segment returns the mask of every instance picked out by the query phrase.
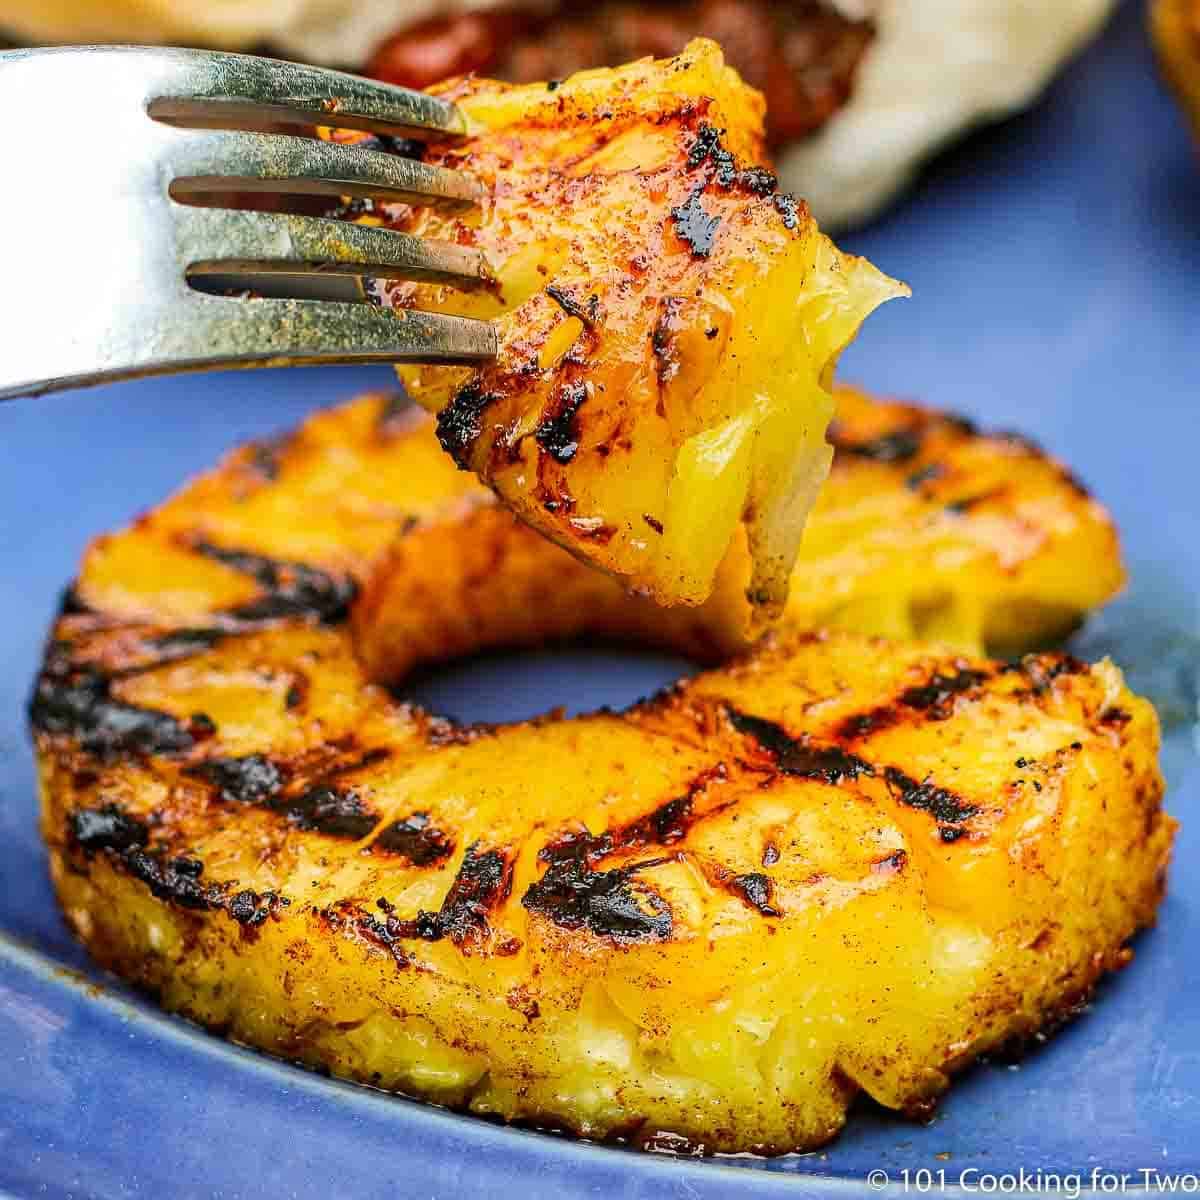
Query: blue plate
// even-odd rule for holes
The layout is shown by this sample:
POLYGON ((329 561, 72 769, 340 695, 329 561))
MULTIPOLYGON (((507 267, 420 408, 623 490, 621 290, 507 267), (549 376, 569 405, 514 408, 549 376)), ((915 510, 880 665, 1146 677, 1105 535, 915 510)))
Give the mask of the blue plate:
MULTIPOLYGON (((978 1188, 988 1175, 1078 1173, 1083 1184, 1146 1171, 1200 1173, 1200 930, 1191 928, 1200 900, 1200 770, 1195 745, 1200 529, 1196 407, 1200 397, 1200 165, 1153 71, 1138 4, 1126 4, 1109 32, 1057 83, 1036 111, 983 134, 939 162, 900 211, 846 243, 913 285, 914 300, 887 306, 846 358, 844 374, 875 388, 962 410, 989 424, 1024 429, 1070 460, 1113 510, 1124 532, 1134 582, 1128 596, 1095 622, 1081 642, 1089 655, 1112 651, 1170 721, 1164 757, 1172 810, 1183 819, 1171 889, 1158 928, 1138 939, 1134 964, 1102 987, 1092 1011, 1018 1066, 981 1065, 957 1082, 932 1124, 917 1126, 862 1104, 839 1140, 822 1153, 771 1160, 680 1161, 511 1130, 331 1081, 229 1046, 155 1010, 91 969, 60 923, 45 874, 23 708, 44 632, 88 536, 126 520, 236 442, 294 422, 309 411, 390 380, 386 370, 279 372, 153 382, 8 405, 0 413, 0 662, 0 1064, 0 1190, 57 1197, 417 1196, 668 1197, 859 1195, 871 1171, 886 1171, 894 1191, 943 1178, 978 1188)), ((421 682, 417 698, 462 718, 513 719, 561 702, 624 703, 677 674, 678 661, 583 650, 470 663, 421 682)))

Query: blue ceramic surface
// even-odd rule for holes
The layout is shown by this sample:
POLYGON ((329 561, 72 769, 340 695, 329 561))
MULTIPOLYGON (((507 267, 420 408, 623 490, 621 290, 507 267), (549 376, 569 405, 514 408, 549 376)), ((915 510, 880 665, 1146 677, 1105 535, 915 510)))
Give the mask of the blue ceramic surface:
MULTIPOLYGON (((502 1128, 324 1079, 226 1045, 170 1018, 93 972, 60 923, 44 870, 23 708, 45 628, 88 536, 127 519, 237 441, 293 423, 306 412, 390 380, 386 370, 277 372, 141 383, 3 407, 0 422, 0 932, 0 1192, 57 1197, 423 1196, 668 1197, 860 1195, 869 1171, 886 1170, 898 1195, 906 1168, 978 1184, 980 1172, 1079 1172, 1200 1171, 1200 870, 1200 769, 1195 740, 1200 533, 1196 407, 1200 397, 1200 164, 1154 75, 1137 5, 1131 4, 1034 112, 982 134, 938 163, 899 211, 846 243, 913 285, 914 300, 887 306, 846 358, 843 374, 873 388, 959 409, 990 425, 1024 430, 1071 460, 1122 525, 1134 580, 1130 593, 1081 636, 1085 653, 1113 652, 1168 717, 1169 806, 1184 822, 1160 927, 1138 939, 1133 966, 1102 987, 1092 1011, 1019 1066, 981 1065, 959 1080, 933 1124, 918 1127, 861 1104, 838 1142, 815 1156, 699 1162, 660 1158, 502 1128)), ((418 682, 416 697, 459 718, 512 719, 558 704, 624 703, 675 676, 683 664, 660 658, 585 651, 469 663, 418 682)))

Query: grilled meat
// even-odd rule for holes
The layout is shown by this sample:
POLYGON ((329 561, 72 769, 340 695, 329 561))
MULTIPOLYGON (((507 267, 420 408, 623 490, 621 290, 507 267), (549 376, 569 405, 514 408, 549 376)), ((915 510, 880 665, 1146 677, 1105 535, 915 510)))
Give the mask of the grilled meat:
POLYGON ((817 229, 803 205, 777 191, 775 177, 762 167, 762 99, 727 68, 715 44, 697 39, 677 58, 587 72, 555 84, 515 87, 470 77, 448 87, 476 133, 461 144, 429 146, 425 160, 458 167, 480 177, 490 194, 481 214, 458 215, 377 205, 368 220, 483 249, 497 274, 495 291, 463 295, 440 285, 395 284, 384 290, 388 303, 497 319, 499 359, 479 369, 413 366, 400 369, 413 398, 438 415, 438 438, 461 466, 472 469, 531 527, 661 603, 701 603, 711 592, 716 568, 741 525, 747 530, 754 602, 770 617, 782 609, 805 517, 829 466, 824 431, 833 410, 827 386, 837 357, 870 310, 905 290, 864 261, 841 255, 817 229), (663 529, 647 538, 647 515, 663 529))
POLYGON ((767 103, 767 139, 775 148, 811 135, 839 111, 852 93, 855 73, 874 36, 874 24, 868 16, 853 17, 820 0, 798 0, 781 4, 760 0, 654 0, 640 5, 618 0, 594 4, 567 0, 547 7, 502 7, 435 16, 400 30, 377 49, 366 67, 368 75, 421 90, 450 77, 474 72, 522 84, 553 78, 598 66, 612 66, 644 57, 667 57, 681 52, 692 37, 708 37, 720 44, 729 61, 747 83, 763 92, 767 103))
MULTIPOLYGON (((504 517, 522 554, 540 544, 434 448, 428 420, 375 396, 312 419, 293 436, 244 448, 129 529, 94 542, 58 619, 31 705, 52 871, 67 919, 100 962, 158 993, 165 1005, 243 1042, 356 1079, 483 1113, 649 1143, 661 1132, 716 1150, 808 1149, 835 1134, 855 1092, 906 1112, 924 1113, 957 1069, 1006 1039, 1034 1032, 1077 1006, 1100 974, 1127 961, 1126 939, 1155 914, 1174 824, 1160 809, 1156 718, 1111 666, 1040 654, 1010 666, 941 648, 789 630, 742 659, 622 713, 481 729, 430 717, 377 686, 353 642, 371 642, 370 595, 398 595, 387 578, 420 562, 430 588, 421 608, 434 641, 448 608, 483 614, 508 602, 512 564, 476 555, 472 512, 504 517), (386 552, 433 525, 442 558, 404 560, 386 552)), ((830 503, 862 512, 838 547, 890 524, 870 493, 940 487, 944 503, 905 514, 897 534, 945 521, 944 548, 996 547, 1004 519, 1042 514, 1057 555, 1100 544, 1116 571, 1109 526, 1051 463, 1015 441, 974 437, 948 419, 844 396, 830 503), (972 469, 1009 496, 938 515, 970 490, 972 469)), ((1006 568, 983 552, 957 583, 964 593, 1001 592, 1006 568)), ((1012 542, 1007 565, 1017 577, 1040 555, 1036 539, 1012 542)), ((1049 590, 1051 607, 1087 604, 1087 593, 1049 590)))

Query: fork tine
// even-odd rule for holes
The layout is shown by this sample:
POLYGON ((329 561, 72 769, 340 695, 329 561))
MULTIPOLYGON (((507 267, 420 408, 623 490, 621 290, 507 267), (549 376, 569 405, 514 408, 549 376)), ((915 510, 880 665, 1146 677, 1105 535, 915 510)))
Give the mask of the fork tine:
POLYGON ((356 146, 286 135, 244 132, 177 130, 178 137, 168 155, 168 164, 175 174, 172 193, 230 191, 296 193, 373 198, 417 204, 439 202, 455 208, 477 204, 484 192, 478 183, 460 172, 356 146))
POLYGON ((489 322, 416 310, 391 310, 367 304, 293 299, 226 299, 191 293, 193 312, 188 338, 192 353, 180 346, 180 364, 200 368, 210 365, 261 366, 314 363, 419 361, 433 363, 468 364, 493 358, 497 351, 496 332, 489 322))
POLYGON ((273 124, 326 125, 394 135, 426 135, 432 131, 443 136, 462 136, 467 128, 461 111, 453 104, 433 96, 344 73, 231 53, 214 56, 192 51, 176 51, 188 60, 189 70, 158 89, 148 108, 151 115, 161 120, 191 122, 204 121, 227 126, 273 124))
POLYGON ((484 256, 476 249, 420 238, 394 230, 311 216, 181 206, 176 213, 177 244, 187 266, 195 273, 227 273, 234 271, 343 274, 450 284, 461 289, 478 288, 490 278, 484 256))

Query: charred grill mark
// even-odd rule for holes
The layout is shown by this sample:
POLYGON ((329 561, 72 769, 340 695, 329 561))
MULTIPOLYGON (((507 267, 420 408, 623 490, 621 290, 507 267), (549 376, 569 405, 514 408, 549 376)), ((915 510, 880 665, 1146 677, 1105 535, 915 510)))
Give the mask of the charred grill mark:
POLYGON ((715 242, 716 232, 721 222, 721 218, 708 213, 700 202, 701 190, 691 192, 685 203, 671 209, 670 214, 677 236, 688 245, 694 257, 709 257, 715 242))
POLYGON ((938 787, 927 780, 919 783, 898 768, 890 766, 884 770, 884 778, 889 788, 899 801, 909 807, 930 813, 937 823, 941 840, 948 843, 958 840, 965 832, 959 825, 979 812, 979 807, 965 800, 949 790, 938 787))
POLYGON ((400 856, 416 866, 428 866, 444 861, 453 851, 453 841, 447 834, 432 824, 428 812, 416 812, 392 823, 374 841, 371 848, 373 852, 400 856))
POLYGON ((262 483, 275 482, 279 477, 282 468, 283 458, 291 442, 291 435, 284 435, 252 441, 247 445, 244 459, 241 464, 242 468, 262 483))
POLYGON ((145 884, 156 898, 170 902, 184 908, 202 911, 223 907, 225 902, 225 886, 220 884, 206 885, 199 880, 203 872, 203 863, 197 859, 185 857, 168 858, 160 852, 131 848, 121 854, 120 860, 131 874, 145 884))
POLYGON ((991 500, 997 499, 1005 495, 1008 490, 1007 485, 1002 485, 948 502, 944 506, 944 510, 954 515, 966 515, 979 506, 991 500))
POLYGON ((798 228, 801 218, 801 203, 791 194, 776 192, 772 199, 776 209, 779 213, 786 229, 793 231, 798 228))
POLYGON ((369 835, 378 822, 378 817, 354 791, 340 791, 328 785, 317 785, 294 797, 277 799, 270 805, 274 810, 282 813, 290 824, 301 830, 315 832, 338 839, 359 840, 369 835))
POLYGON ((441 936, 448 936, 456 945, 485 936, 489 928, 488 914, 508 897, 511 891, 512 864, 507 853, 498 849, 482 849, 477 841, 468 848, 458 872, 443 902, 437 918, 441 936))
POLYGON ((643 514, 643 519, 648 526, 657 533, 661 535, 664 531, 664 527, 661 521, 649 514, 643 514))
POLYGON ((978 687, 990 678, 989 672, 959 667, 953 675, 935 671, 927 684, 911 687, 900 694, 899 703, 914 710, 926 712, 931 720, 944 720, 953 714, 955 698, 978 687))
POLYGON ((546 295, 556 303, 566 314, 579 320, 589 329, 594 329, 599 319, 599 296, 594 293, 589 296, 586 304, 581 304, 569 290, 557 285, 550 285, 545 289, 546 295))
POLYGON ((1029 682, 1031 693, 1040 696, 1047 693, 1056 679, 1064 675, 1087 674, 1090 669, 1087 664, 1071 655, 1063 653, 1045 653, 1027 655, 1015 663, 1011 663, 1002 668, 1005 672, 1022 674, 1029 682))
POLYGON ((522 899, 524 908, 568 929, 587 929, 594 934, 620 941, 663 941, 671 936, 673 925, 670 909, 662 897, 647 889, 636 892, 629 881, 637 871, 665 860, 657 859, 604 871, 596 871, 593 864, 604 854, 598 849, 607 839, 569 835, 556 844, 543 848, 538 857, 548 864, 544 875, 529 887, 522 899))
POLYGON ((42 674, 38 679, 27 711, 32 728, 40 733, 73 737, 84 751, 106 760, 126 754, 176 755, 188 751, 205 731, 193 728, 168 713, 123 702, 111 695, 112 678, 93 668, 71 666, 68 646, 60 643, 48 649, 42 674))
POLYGON ((781 917, 781 911, 772 905, 773 891, 772 881, 766 874, 759 872, 751 872, 730 877, 729 890, 765 917, 781 917))
POLYGON ((921 453, 927 430, 924 426, 915 426, 894 430, 869 440, 856 442, 845 439, 835 424, 829 431, 829 440, 837 453, 886 464, 909 462, 921 453))
POLYGON ((588 928, 592 933, 622 941, 666 940, 671 935, 673 924, 670 908, 660 896, 644 887, 635 890, 629 881, 639 870, 671 860, 657 858, 598 872, 597 864, 616 850, 672 845, 681 840, 698 817, 695 811, 696 800, 714 783, 728 778, 724 762, 700 773, 683 795, 668 801, 641 818, 599 835, 573 831, 542 848, 538 858, 548 865, 544 875, 525 892, 523 906, 568 929, 588 928))
POLYGON ((153 657, 148 666, 152 667, 192 657, 212 649, 225 635, 224 631, 204 627, 177 629, 143 639, 143 644, 153 657))
POLYGON ((211 758, 188 768, 187 773, 205 780, 213 785, 220 799, 229 802, 253 805, 264 805, 274 799, 283 787, 284 781, 283 773, 274 762, 262 755, 253 754, 241 757, 211 758))
POLYGON ((357 590, 354 581, 346 577, 339 578, 307 564, 277 560, 257 553, 217 546, 202 540, 190 542, 191 550, 254 579, 264 590, 264 595, 224 611, 224 615, 238 624, 252 626, 297 618, 315 620, 327 625, 344 621, 357 590))
POLYGON ((460 947, 481 941, 489 933, 489 914, 509 896, 511 889, 512 863, 508 849, 484 849, 475 841, 468 850, 437 914, 421 910, 412 918, 397 918, 392 904, 382 897, 376 902, 384 918, 344 905, 325 910, 322 916, 336 929, 347 923, 368 939, 390 953, 399 967, 406 967, 410 961, 401 944, 407 940, 437 941, 448 938, 460 947))
POLYGON ((194 857, 182 856, 168 857, 162 850, 146 849, 143 841, 122 845, 112 841, 102 846, 94 843, 92 849, 104 848, 109 862, 144 883, 155 898, 192 911, 223 911, 242 927, 244 935, 249 936, 268 919, 290 904, 288 899, 272 891, 259 893, 252 889, 242 889, 230 896, 230 883, 220 882, 205 884, 201 879, 204 869, 203 863, 194 857))
POLYGON ((227 914, 247 931, 255 929, 277 913, 280 908, 288 906, 290 901, 272 891, 259 893, 252 889, 243 889, 222 902, 227 914))
POLYGON ((573 460, 579 447, 578 411, 589 396, 584 382, 564 383, 555 391, 548 408, 534 434, 535 440, 556 461, 565 465, 573 460))
POLYGON ((68 817, 68 841, 89 856, 100 850, 126 850, 147 845, 150 837, 149 828, 144 822, 130 816, 118 804, 110 803, 97 808, 76 809, 68 817))
POLYGON ((723 188, 747 192, 760 197, 770 195, 776 190, 778 182, 776 176, 767 169, 756 166, 739 170, 734 156, 721 142, 721 131, 706 122, 700 122, 689 151, 687 162, 689 168, 694 170, 708 164, 712 171, 712 176, 716 183, 723 188))
POLYGON ((83 601, 78 591, 78 579, 62 590, 58 611, 59 617, 73 615, 91 615, 94 610, 83 601))
POLYGON ((483 391, 478 381, 473 380, 461 388, 437 416, 436 430, 438 440, 442 447, 454 460, 461 469, 469 469, 471 451, 483 432, 485 415, 489 407, 500 399, 497 393, 483 391))
POLYGON ((898 724, 905 719, 905 710, 923 714, 925 719, 936 721, 945 720, 953 716, 956 698, 979 687, 992 676, 989 672, 956 665, 953 674, 935 670, 926 683, 910 687, 901 692, 893 701, 862 713, 853 714, 843 719, 835 729, 834 736, 839 740, 858 740, 898 724))
POLYGON ((911 491, 921 491, 925 484, 933 482, 945 476, 947 472, 946 466, 939 462, 932 462, 915 471, 906 478, 905 483, 906 488, 911 491))
POLYGON ((725 711, 728 720, 736 731, 749 738, 772 757, 778 770, 787 775, 817 780, 834 785, 846 780, 855 781, 860 775, 873 776, 876 772, 871 764, 835 746, 813 746, 806 735, 795 739, 776 723, 742 712, 726 704, 725 711))

